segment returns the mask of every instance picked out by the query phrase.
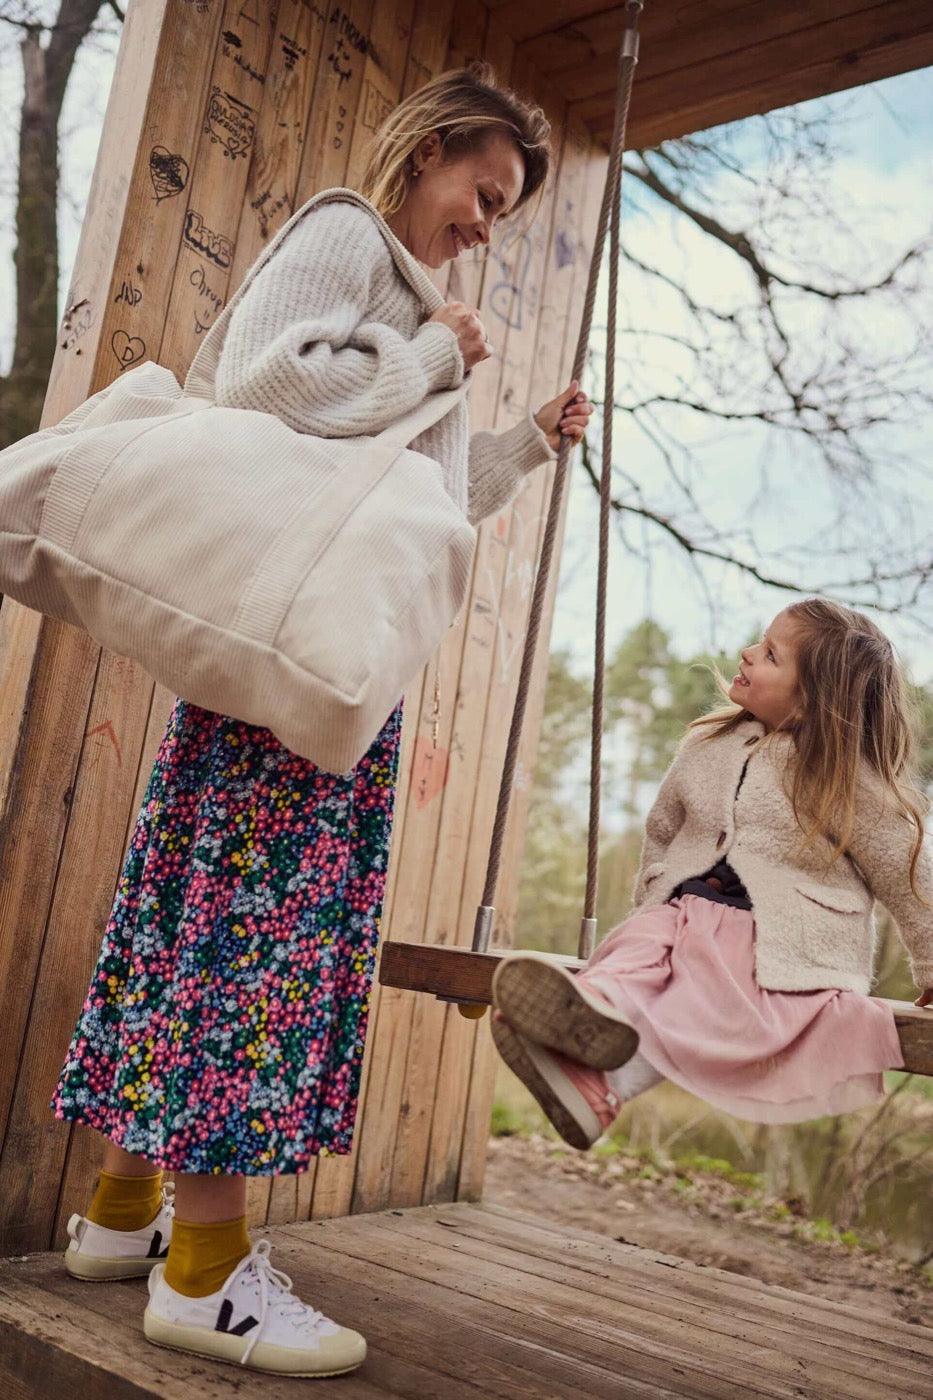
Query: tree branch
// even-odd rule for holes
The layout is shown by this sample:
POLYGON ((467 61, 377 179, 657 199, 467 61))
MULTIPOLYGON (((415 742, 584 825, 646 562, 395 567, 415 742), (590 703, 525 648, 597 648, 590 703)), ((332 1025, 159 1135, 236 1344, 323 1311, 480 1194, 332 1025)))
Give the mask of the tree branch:
MULTIPOLYGON (((878 589, 883 583, 915 581, 916 585, 911 601, 915 601, 920 587, 933 577, 933 559, 896 570, 883 571, 873 567, 865 576, 835 582, 803 583, 767 573, 758 565, 741 558, 737 554, 702 543, 688 536, 670 516, 646 505, 611 497, 611 509, 619 516, 630 514, 655 524, 669 536, 691 560, 706 558, 736 569, 762 584, 797 594, 825 593, 840 597, 853 590, 869 588, 878 589)), ((581 459, 586 473, 595 491, 599 493, 599 477, 591 462, 589 445, 585 437, 581 443, 581 459)), ((901 612, 903 604, 889 604, 879 598, 870 605, 878 611, 889 613, 901 612)))
POLYGON ((905 266, 921 254, 919 248, 911 248, 878 282, 847 288, 831 288, 786 277, 765 264, 746 233, 729 229, 718 220, 689 203, 684 196, 663 181, 648 159, 648 152, 638 150, 637 154, 641 161, 641 166, 625 163, 625 173, 643 184, 659 197, 688 218, 700 229, 727 247, 747 263, 762 291, 766 293, 774 283, 831 301, 865 296, 891 286, 905 266))

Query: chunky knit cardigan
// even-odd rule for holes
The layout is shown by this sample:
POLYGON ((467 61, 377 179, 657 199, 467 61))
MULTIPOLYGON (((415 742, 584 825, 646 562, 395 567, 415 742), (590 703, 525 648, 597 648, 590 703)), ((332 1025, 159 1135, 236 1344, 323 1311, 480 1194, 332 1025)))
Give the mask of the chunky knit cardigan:
POLYGON ((927 843, 921 853, 916 877, 923 903, 913 894, 908 875, 914 828, 880 795, 879 786, 866 770, 859 799, 856 823, 848 852, 827 867, 826 851, 800 851, 801 834, 788 793, 787 778, 793 758, 793 741, 787 735, 773 735, 762 744, 763 725, 748 719, 730 734, 705 739, 703 729, 689 731, 659 790, 649 816, 634 896, 637 912, 664 903, 682 881, 707 871, 718 860, 727 859, 748 890, 754 908, 756 932, 756 975, 759 986, 770 990, 801 991, 836 988, 867 994, 872 986, 876 938, 873 909, 876 897, 889 910, 907 947, 913 979, 921 989, 933 986, 933 865, 927 843))
MULTIPOLYGON (((274 413, 296 431, 328 437, 374 434, 420 403, 432 391, 458 387, 466 377, 456 335, 442 323, 426 321, 445 302, 422 266, 395 240, 407 263, 408 279, 397 268, 376 222, 394 239, 379 215, 344 200, 314 207, 290 232, 280 248, 257 275, 232 316, 216 373, 215 390, 218 404, 274 413)), ((463 402, 411 444, 438 462, 448 492, 474 524, 507 505, 533 467, 556 456, 529 411, 503 433, 481 431, 469 436, 467 407, 463 402)))

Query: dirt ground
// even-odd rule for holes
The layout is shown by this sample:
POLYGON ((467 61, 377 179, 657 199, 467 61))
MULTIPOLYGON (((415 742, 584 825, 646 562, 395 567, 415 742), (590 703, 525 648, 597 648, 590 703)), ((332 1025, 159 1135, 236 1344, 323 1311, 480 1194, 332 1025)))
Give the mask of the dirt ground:
POLYGON ((712 1190, 698 1202, 679 1199, 664 1183, 606 1173, 600 1165, 580 1154, 556 1153, 553 1144, 540 1137, 509 1136, 490 1139, 483 1199, 537 1214, 550 1214, 557 1222, 751 1277, 773 1284, 864 1307, 893 1318, 933 1327, 933 1290, 919 1269, 880 1253, 874 1254, 836 1244, 812 1244, 793 1238, 793 1225, 763 1226, 734 1218, 712 1190))

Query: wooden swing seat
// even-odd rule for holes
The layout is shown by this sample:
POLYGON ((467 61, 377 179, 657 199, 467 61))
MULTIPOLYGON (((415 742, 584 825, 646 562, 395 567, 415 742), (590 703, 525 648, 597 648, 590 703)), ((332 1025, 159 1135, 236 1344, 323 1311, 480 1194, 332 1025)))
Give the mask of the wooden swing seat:
MULTIPOLYGON (((513 950, 496 950, 477 952, 469 948, 387 941, 382 944, 379 978, 382 985, 434 995, 442 999, 465 1005, 490 1005, 493 974, 501 959, 513 950)), ((892 1000, 906 1071, 917 1074, 933 1075, 933 1009, 920 1008, 909 1002, 892 1000)), ((552 961, 574 972, 583 966, 581 959, 553 953, 552 961)))

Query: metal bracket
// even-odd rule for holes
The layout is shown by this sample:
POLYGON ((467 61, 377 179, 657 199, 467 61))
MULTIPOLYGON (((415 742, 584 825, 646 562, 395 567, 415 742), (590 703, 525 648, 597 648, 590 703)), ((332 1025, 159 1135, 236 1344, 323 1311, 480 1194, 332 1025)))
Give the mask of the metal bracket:
POLYGON ((492 930, 495 907, 480 905, 477 909, 475 920, 472 947, 473 952, 487 952, 492 930))
POLYGON ((578 945, 578 957, 583 960, 588 960, 595 948, 597 925, 597 919, 590 917, 582 917, 578 945))

